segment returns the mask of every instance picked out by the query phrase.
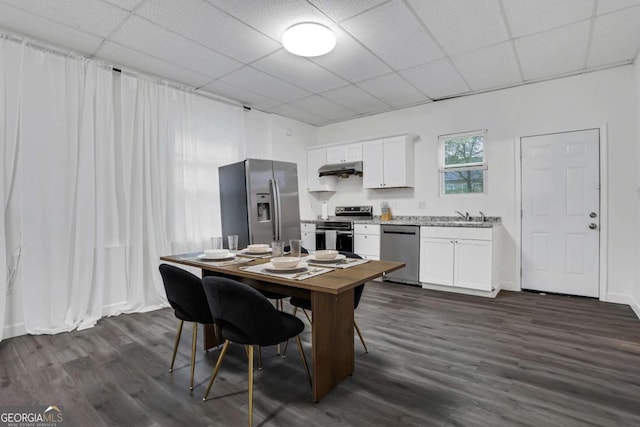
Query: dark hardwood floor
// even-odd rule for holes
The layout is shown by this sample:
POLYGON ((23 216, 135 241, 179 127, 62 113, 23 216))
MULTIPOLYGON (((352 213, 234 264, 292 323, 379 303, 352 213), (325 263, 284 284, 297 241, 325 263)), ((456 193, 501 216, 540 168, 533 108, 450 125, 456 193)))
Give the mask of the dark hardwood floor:
MULTIPOLYGON (((407 286, 373 282, 367 285, 356 318, 371 352, 366 355, 356 336, 356 372, 318 404, 310 402, 310 392, 295 345, 289 347, 287 358, 275 357, 275 348, 263 349, 264 370, 255 374, 254 425, 272 426, 640 426, 640 322, 629 307, 580 298, 524 293, 502 292, 495 300, 423 290, 407 286)), ((246 356, 242 347, 232 345, 207 403, 201 400, 219 350, 203 351, 199 334, 195 391, 188 391, 191 327, 185 327, 174 373, 168 371, 177 322, 170 308, 153 312, 102 319, 93 329, 50 336, 24 336, 0 341, 0 405, 63 405, 67 426, 242 426, 247 424, 247 391, 246 356)), ((308 327, 302 336, 309 355, 310 336, 308 327)))

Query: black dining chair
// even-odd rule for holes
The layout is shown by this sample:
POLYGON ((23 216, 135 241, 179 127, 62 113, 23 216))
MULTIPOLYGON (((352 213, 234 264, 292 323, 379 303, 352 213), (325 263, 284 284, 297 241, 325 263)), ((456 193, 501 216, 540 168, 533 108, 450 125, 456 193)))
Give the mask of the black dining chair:
MULTIPOLYGON (((297 309, 301 308, 310 324, 311 326, 312 322, 311 319, 307 312, 307 310, 311 311, 311 303, 310 299, 295 297, 290 297, 290 304, 294 306, 293 314, 297 314, 297 309)), ((364 284, 354 287, 354 311, 358 307, 364 288, 364 284)), ((364 348, 367 354, 368 350, 359 327, 354 317, 354 326, 364 348)), ((353 259, 362 259, 362 257, 352 252, 344 251, 339 251, 340 254, 353 259)), ((282 353, 286 354, 286 347, 282 353)))
POLYGON ((230 342, 246 345, 245 350, 248 356, 248 386, 249 390, 248 405, 249 426, 252 426, 253 414, 253 346, 271 346, 295 337, 297 342, 304 368, 311 385, 311 379, 306 359, 299 335, 304 329, 304 323, 293 315, 276 310, 262 294, 255 289, 241 282, 221 277, 205 277, 203 281, 204 289, 213 317, 225 341, 203 398, 206 401, 230 342))
POLYGON ((180 320, 174 346, 170 369, 172 373, 184 322, 193 322, 190 390, 193 390, 195 359, 198 323, 205 324, 210 324, 214 323, 206 296, 203 289, 202 280, 188 271, 182 269, 168 264, 161 264, 159 268, 163 281, 168 301, 173 309, 176 317, 180 320))

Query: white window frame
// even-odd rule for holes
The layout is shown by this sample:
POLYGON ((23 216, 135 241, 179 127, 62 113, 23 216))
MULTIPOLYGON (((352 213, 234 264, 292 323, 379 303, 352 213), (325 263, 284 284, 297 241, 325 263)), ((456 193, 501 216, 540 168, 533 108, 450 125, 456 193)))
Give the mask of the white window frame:
POLYGON ((440 197, 466 197, 483 196, 487 194, 487 172, 488 168, 486 144, 487 140, 487 129, 457 133, 442 135, 438 136, 439 146, 438 145, 440 192, 440 197), (445 147, 446 141, 458 138, 483 135, 483 161, 471 163, 451 165, 445 165, 445 147), (471 170, 482 170, 483 182, 483 192, 449 193, 445 193, 445 172, 468 171, 471 170))

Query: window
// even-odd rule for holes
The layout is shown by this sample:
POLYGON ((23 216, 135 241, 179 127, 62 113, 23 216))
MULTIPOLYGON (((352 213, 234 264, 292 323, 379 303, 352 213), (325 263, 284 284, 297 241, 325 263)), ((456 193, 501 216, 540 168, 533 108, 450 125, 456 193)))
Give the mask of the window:
POLYGON ((441 136, 439 137, 440 151, 441 194, 455 194, 484 193, 487 164, 484 149, 486 130, 441 136))

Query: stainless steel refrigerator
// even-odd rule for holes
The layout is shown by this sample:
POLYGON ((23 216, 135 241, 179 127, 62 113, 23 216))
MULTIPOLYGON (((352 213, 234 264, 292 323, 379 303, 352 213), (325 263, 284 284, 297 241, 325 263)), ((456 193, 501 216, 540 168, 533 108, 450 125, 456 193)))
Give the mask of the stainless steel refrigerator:
POLYGON ((297 164, 293 163, 267 160, 247 159, 241 162, 223 166, 218 168, 219 174, 221 217, 223 239, 226 248, 228 243, 227 235, 237 234, 239 238, 238 243, 240 248, 252 243, 270 243, 275 240, 301 239, 298 191, 297 164))

